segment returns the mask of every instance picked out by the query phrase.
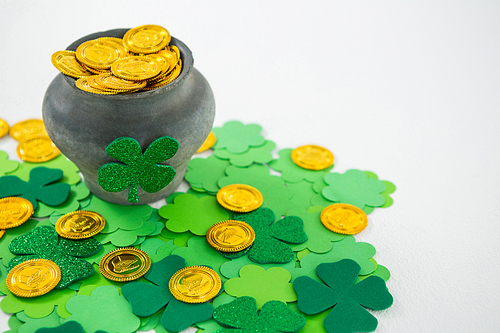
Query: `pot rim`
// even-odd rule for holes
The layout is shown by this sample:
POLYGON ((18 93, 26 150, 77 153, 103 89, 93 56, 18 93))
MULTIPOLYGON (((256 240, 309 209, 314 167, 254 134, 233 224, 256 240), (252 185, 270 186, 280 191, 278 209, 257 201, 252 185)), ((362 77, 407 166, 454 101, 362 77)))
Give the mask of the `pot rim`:
MULTIPOLYGON (((183 66, 179 75, 174 81, 162 87, 153 90, 130 93, 131 94, 122 94, 110 95, 96 94, 79 89, 75 84, 77 79, 59 72, 59 74, 63 75, 66 82, 79 93, 88 94, 98 98, 113 100, 132 99, 146 98, 166 92, 166 91, 174 89, 182 83, 191 71, 194 65, 194 61, 191 50, 180 40, 172 36, 169 45, 176 45, 179 49, 183 66)), ((77 47, 82 43, 86 41, 103 37, 115 37, 122 38, 130 28, 114 29, 93 33, 85 36, 75 41, 66 48, 66 50, 76 51, 77 47)))

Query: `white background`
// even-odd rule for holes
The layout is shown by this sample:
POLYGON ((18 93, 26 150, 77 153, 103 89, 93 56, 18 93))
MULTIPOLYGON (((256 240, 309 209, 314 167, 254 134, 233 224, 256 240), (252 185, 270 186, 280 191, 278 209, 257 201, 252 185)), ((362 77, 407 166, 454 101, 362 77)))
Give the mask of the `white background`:
MULTIPOLYGON (((215 94, 217 109, 215 126, 230 120, 261 124, 265 137, 276 142, 279 149, 311 143, 329 147, 336 159, 334 171, 343 172, 352 168, 372 171, 397 185, 392 208, 377 210, 369 216, 370 226, 355 238, 372 244, 377 248, 376 260, 390 269, 392 276, 387 285, 395 299, 394 305, 386 311, 374 313, 380 322, 377 332, 495 332, 500 328, 500 264, 500 171, 499 127, 500 123, 500 1, 244 1, 2 1, 0 7, 0 115, 11 125, 25 118, 40 118, 42 101, 46 87, 58 72, 50 63, 51 54, 84 35, 98 31, 149 24, 162 25, 189 46, 195 58, 195 65, 209 81, 215 94)), ((0 147, 16 160, 14 139, 0 138, 0 147)), ((6 330, 8 316, 0 314, 0 328, 6 330)))

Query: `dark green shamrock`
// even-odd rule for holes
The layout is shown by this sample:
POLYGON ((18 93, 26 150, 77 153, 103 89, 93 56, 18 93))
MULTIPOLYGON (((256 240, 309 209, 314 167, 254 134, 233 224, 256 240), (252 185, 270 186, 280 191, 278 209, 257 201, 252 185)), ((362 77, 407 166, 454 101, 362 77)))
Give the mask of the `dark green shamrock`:
POLYGON ((308 238, 304 231, 304 225, 302 219, 296 216, 289 216, 276 222, 274 212, 268 208, 260 208, 250 213, 242 214, 233 214, 233 219, 246 222, 254 229, 255 235, 255 239, 253 244, 248 253, 249 259, 255 262, 263 264, 268 263, 285 263, 293 260, 293 252, 289 245, 284 243, 299 244, 305 242, 308 238))
POLYGON ((259 312, 257 312, 256 300, 252 297, 242 296, 229 303, 218 306, 214 311, 213 316, 214 320, 219 324, 226 327, 218 330, 213 333, 262 332, 273 333, 288 332, 286 333, 297 332, 303 328, 306 322, 303 316, 294 312, 287 307, 286 303, 279 301, 269 301, 264 304, 259 312))
POLYGON ((377 319, 367 311, 364 307, 374 310, 383 310, 389 308, 393 302, 393 297, 388 291, 384 280, 377 276, 371 276, 356 284, 355 283, 361 268, 355 261, 347 259, 332 263, 323 263, 317 266, 316 273, 327 286, 306 276, 302 276, 295 279, 293 283, 298 299, 298 309, 308 315, 318 314, 328 309, 334 307, 324 320, 324 326, 328 333, 373 332, 378 324, 377 319))
POLYGON ((56 169, 51 169, 44 167, 38 167, 31 170, 29 174, 29 181, 25 182, 16 176, 11 175, 0 177, 0 198, 12 196, 18 196, 29 200, 33 205, 34 209, 37 209, 37 200, 42 202, 47 205, 52 206, 58 206, 65 202, 69 195, 70 191, 70 185, 65 183, 51 184, 63 178, 63 171, 56 169))
POLYGON ((7 266, 9 271, 18 264, 27 260, 40 258, 50 260, 57 264, 61 271, 61 279, 56 288, 60 289, 64 288, 75 281, 89 277, 94 273, 94 267, 90 263, 78 257, 88 257, 98 252, 101 247, 101 243, 92 238, 80 240, 72 240, 60 238, 52 226, 40 226, 35 228, 23 235, 17 237, 10 242, 9 249, 12 253, 18 255, 10 260, 7 266))
POLYGON ((98 171, 98 183, 105 190, 111 192, 119 192, 124 190, 129 187, 128 202, 139 202, 138 191, 139 184, 144 191, 149 193, 153 193, 157 192, 169 184, 175 176, 176 172, 171 166, 158 164, 173 157, 176 153, 179 147, 179 143, 174 139, 168 136, 164 136, 152 142, 143 154, 139 143, 135 139, 128 137, 123 137, 116 139, 109 145, 105 148, 107 155, 124 163, 108 163, 102 166, 98 171))

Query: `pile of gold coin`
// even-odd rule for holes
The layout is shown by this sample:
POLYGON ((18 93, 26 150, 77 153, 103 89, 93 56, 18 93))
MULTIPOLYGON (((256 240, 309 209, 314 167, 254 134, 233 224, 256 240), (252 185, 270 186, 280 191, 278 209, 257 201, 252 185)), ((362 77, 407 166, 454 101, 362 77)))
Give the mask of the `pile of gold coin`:
POLYGON ((182 67, 182 62, 179 49, 174 45, 169 45, 171 38, 170 34, 165 28, 155 25, 144 25, 129 30, 122 38, 104 37, 87 41, 79 45, 76 51, 58 51, 53 54, 51 60, 54 66, 63 74, 77 78, 76 85, 79 89, 92 93, 110 95, 157 89, 174 81, 180 74, 182 67))
POLYGON ((60 151, 55 145, 49 137, 47 133, 42 120, 40 119, 29 119, 20 122, 11 127, 9 131, 10 136, 19 142, 16 151, 18 156, 23 160, 28 162, 37 163, 48 161, 60 155, 60 151))

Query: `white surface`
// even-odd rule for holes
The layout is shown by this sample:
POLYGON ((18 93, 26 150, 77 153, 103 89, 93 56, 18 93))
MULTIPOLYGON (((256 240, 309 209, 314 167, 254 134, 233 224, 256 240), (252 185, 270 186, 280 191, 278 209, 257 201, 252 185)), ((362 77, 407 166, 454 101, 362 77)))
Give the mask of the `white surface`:
MULTIPOLYGON (((356 240, 372 243, 377 249, 376 260, 390 269, 392 276, 387 284, 396 301, 389 310, 374 313, 380 322, 377 332, 495 332, 500 324, 499 247, 500 185, 499 158, 500 94, 500 1, 326 1, 322 2, 266 1, 92 1, 78 2, 56 1, 4 1, 0 3, 0 117, 12 124, 25 118, 41 117, 41 102, 46 88, 58 71, 50 64, 50 55, 80 37, 96 31, 147 24, 163 25, 192 49, 196 66, 210 82, 216 98, 217 110, 215 126, 234 119, 263 126, 265 135, 283 149, 309 143, 324 145, 332 150, 336 158, 334 171, 343 172, 352 168, 372 171, 397 185, 393 206, 370 214, 370 225, 356 240)), ((0 147, 16 159, 13 139, 2 138, 0 147)), ((0 328, 6 330, 8 316, 0 314, 0 328)))

